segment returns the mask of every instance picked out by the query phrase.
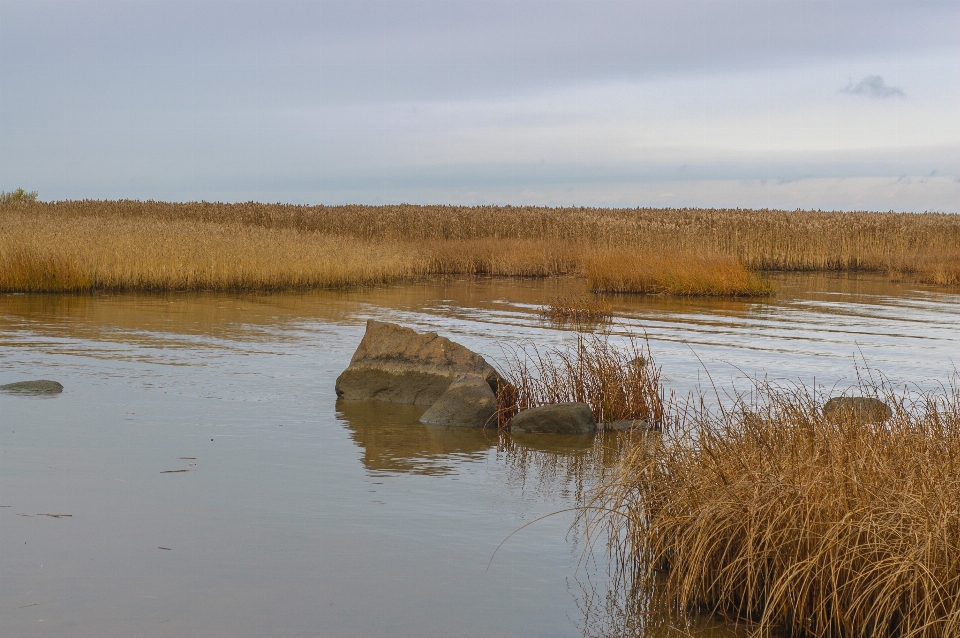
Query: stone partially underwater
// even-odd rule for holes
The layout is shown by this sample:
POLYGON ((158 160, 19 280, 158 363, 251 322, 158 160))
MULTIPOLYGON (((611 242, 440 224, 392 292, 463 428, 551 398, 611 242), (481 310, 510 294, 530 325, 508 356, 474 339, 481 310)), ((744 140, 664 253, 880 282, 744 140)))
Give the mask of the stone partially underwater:
POLYGON ((496 424, 496 390, 505 380, 478 354, 433 332, 422 334, 396 324, 371 320, 367 324, 365 334, 348 367, 337 379, 336 390, 338 397, 345 400, 371 400, 430 407, 420 420, 424 423, 463 427, 482 427, 496 424))
MULTIPOLYGON (((512 387, 482 356, 434 332, 423 333, 392 323, 369 320, 364 335, 348 367, 336 380, 336 392, 339 399, 350 401, 373 401, 429 407, 419 419, 422 424, 475 428, 498 427, 498 391, 512 387)), ((591 435, 599 429, 622 431, 646 430, 650 427, 645 419, 628 419, 599 425, 587 403, 551 403, 519 410, 506 426, 515 434, 591 435)), ((639 367, 647 364, 643 359, 634 359, 629 365, 639 367)))
POLYGON ((58 382, 49 380, 32 380, 0 385, 0 392, 15 394, 42 395, 49 395, 58 394, 63 391, 63 385, 58 382))
POLYGON ((823 408, 823 413, 826 418, 833 420, 842 419, 851 420, 861 424, 877 424, 885 422, 892 417, 892 409, 885 403, 877 398, 867 397, 835 397, 827 401, 823 408))

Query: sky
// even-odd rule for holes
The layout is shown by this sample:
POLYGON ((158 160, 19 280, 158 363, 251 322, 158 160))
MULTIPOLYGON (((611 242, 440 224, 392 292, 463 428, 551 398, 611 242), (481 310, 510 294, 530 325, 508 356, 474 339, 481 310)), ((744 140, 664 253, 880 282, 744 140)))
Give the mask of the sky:
POLYGON ((409 203, 756 208, 960 212, 960 2, 809 1, 494 1, 206 2, 0 0, 0 190, 37 190, 43 200, 97 198, 357 204, 409 203))

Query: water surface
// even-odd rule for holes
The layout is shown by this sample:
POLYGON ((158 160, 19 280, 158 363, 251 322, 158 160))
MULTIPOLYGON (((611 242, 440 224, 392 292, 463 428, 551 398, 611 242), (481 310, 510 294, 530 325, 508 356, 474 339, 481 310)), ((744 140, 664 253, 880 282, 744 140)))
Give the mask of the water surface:
MULTIPOLYGON (((505 344, 564 345, 574 338, 570 330, 541 322, 536 309, 553 295, 582 291, 580 280, 450 281, 360 291, 265 295, 0 295, 0 384, 41 377, 62 382, 66 390, 53 397, 0 396, 0 634, 7 636, 572 636, 604 632, 607 611, 589 592, 604 585, 602 551, 593 564, 569 512, 547 518, 516 533, 493 555, 506 536, 538 517, 574 506, 614 455, 617 442, 499 436, 495 432, 450 430, 417 424, 421 407, 336 402, 333 387, 372 317, 439 332, 497 361, 505 344)), ((895 381, 930 388, 950 377, 960 356, 959 291, 893 283, 877 277, 778 275, 778 297, 763 301, 678 300, 658 297, 614 298, 613 336, 645 332, 670 389, 683 393, 711 379, 723 388, 751 377, 849 386, 864 363, 895 381)))

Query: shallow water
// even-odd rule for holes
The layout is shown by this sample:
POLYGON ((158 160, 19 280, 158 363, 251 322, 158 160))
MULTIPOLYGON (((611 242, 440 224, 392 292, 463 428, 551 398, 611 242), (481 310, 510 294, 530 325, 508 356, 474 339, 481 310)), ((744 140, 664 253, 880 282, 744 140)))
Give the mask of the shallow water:
MULTIPOLYGON (((366 318, 377 318, 440 332, 494 360, 502 359, 502 345, 528 339, 539 345, 570 343, 573 332, 540 322, 536 308, 554 295, 582 290, 580 280, 450 281, 373 290, 272 295, 0 295, 0 383, 45 378, 63 382, 64 393, 50 397, 0 396, 0 635, 15 636, 577 636, 617 625, 589 591, 604 585, 602 548, 590 558, 568 512, 544 519, 501 541, 531 520, 574 505, 614 453, 586 440, 497 437, 497 433, 432 428, 415 423, 421 408, 336 402, 333 384, 360 340, 366 318)), ((682 394, 712 379, 720 388, 743 387, 748 377, 847 386, 856 381, 856 362, 888 375, 892 382, 930 388, 950 378, 960 357, 960 293, 871 277, 777 275, 779 295, 767 301, 676 300, 656 297, 614 299, 614 334, 645 331, 669 388, 682 394)))

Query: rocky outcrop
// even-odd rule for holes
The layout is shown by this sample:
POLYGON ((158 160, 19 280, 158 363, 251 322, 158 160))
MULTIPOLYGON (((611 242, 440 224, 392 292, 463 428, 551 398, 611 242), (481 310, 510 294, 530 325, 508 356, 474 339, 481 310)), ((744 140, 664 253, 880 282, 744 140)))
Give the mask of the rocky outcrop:
POLYGON ((373 400, 429 406, 435 403, 456 379, 464 375, 480 377, 494 392, 502 378, 480 355, 435 333, 420 334, 411 329, 390 323, 370 320, 367 324, 366 332, 348 367, 337 379, 336 390, 338 397, 348 400, 373 400))
POLYGON ((853 420, 862 424, 868 424, 883 423, 892 417, 892 411, 890 407, 879 399, 868 397, 837 397, 829 399, 822 410, 825 418, 833 420, 853 420))
POLYGON ((478 375, 463 375, 455 380, 432 406, 421 416, 420 421, 426 424, 462 427, 475 427, 496 426, 497 401, 495 395, 487 381, 478 375))
POLYGON ((519 412, 510 422, 511 433, 542 433, 565 434, 586 434, 594 432, 597 428, 597 423, 588 405, 584 403, 561 403, 540 406, 519 412))
POLYGON ((12 383, 4 385, 0 385, 0 391, 10 393, 43 395, 62 393, 63 387, 59 382, 48 380, 34 380, 32 381, 25 381, 12 383))

